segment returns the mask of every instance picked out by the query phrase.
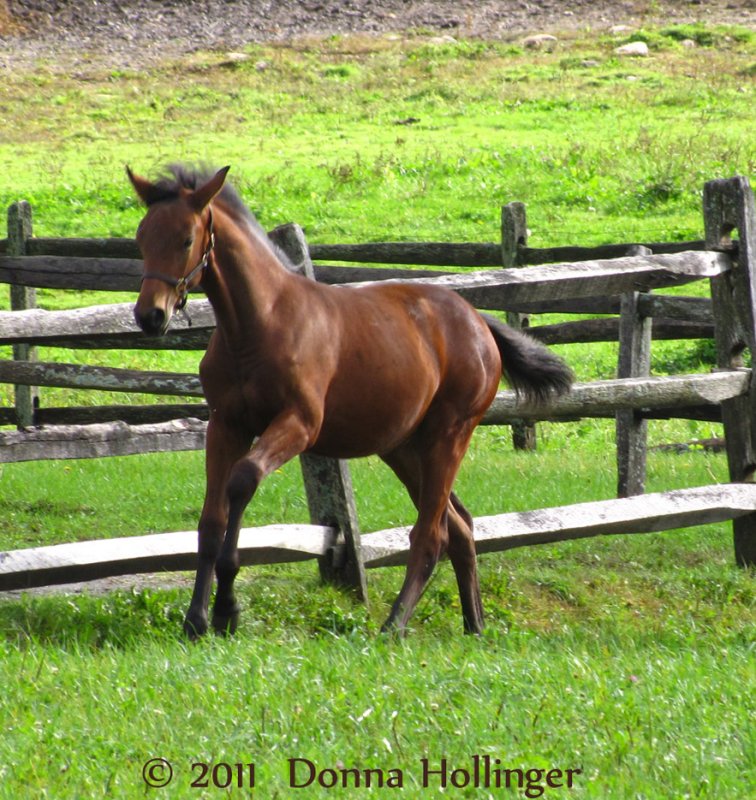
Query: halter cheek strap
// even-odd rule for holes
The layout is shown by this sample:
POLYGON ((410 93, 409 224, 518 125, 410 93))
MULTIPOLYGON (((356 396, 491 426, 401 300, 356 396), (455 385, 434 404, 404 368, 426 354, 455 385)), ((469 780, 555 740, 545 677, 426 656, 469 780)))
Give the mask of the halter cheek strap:
POLYGON ((159 280, 175 288, 179 298, 178 302, 176 306, 177 310, 183 310, 187 302, 189 290, 189 285, 198 274, 204 271, 207 267, 209 262, 209 258, 215 246, 215 236, 213 222, 212 209, 209 209, 209 221, 208 225, 209 235, 209 242, 200 260, 194 268, 187 274, 178 279, 172 276, 157 272, 145 272, 142 276, 142 281, 149 279, 159 280))

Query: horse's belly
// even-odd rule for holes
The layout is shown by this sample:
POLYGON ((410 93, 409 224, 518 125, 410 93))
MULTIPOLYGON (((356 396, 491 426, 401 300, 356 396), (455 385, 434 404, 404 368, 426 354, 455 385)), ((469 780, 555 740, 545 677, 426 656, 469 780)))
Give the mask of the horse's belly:
POLYGON ((368 408, 352 409, 347 413, 326 415, 323 425, 313 451, 325 455, 341 458, 350 458, 389 452, 410 436, 424 418, 425 404, 412 406, 388 404, 381 408, 373 405, 368 408))

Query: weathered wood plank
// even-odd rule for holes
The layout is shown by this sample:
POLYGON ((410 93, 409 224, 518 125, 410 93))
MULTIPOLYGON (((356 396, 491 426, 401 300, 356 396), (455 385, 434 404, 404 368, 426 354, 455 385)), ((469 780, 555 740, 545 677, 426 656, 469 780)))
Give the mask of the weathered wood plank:
POLYGON ((640 246, 648 248, 653 254, 671 254, 689 251, 706 250, 705 242, 701 240, 667 243, 628 243, 608 244, 593 246, 562 246, 550 248, 538 248, 522 247, 520 257, 523 264, 532 265, 539 265, 558 262, 581 261, 616 258, 626 255, 629 248, 633 246, 640 246))
MULTIPOLYGON (((756 484, 723 484, 617 499, 475 518, 474 523, 476 549, 479 554, 506 550, 518 547, 606 535, 659 532, 735 519, 756 512, 756 484)), ((408 526, 362 535, 362 549, 365 566, 369 568, 405 564, 408 554, 408 526)))
POLYGON ((731 265, 730 257, 722 253, 707 251, 655 256, 633 256, 603 261, 592 261, 510 269, 477 271, 472 273, 413 279, 408 282, 424 285, 441 286, 455 290, 477 307, 483 309, 500 308, 503 302, 556 300, 582 297, 612 295, 629 291, 648 291, 652 289, 679 285, 728 272, 731 265))
MULTIPOLYGON (((475 540, 478 553, 498 552, 516 547, 604 535, 657 532, 735 519, 756 512, 756 484, 722 484, 613 500, 594 502, 475 518, 475 540)), ((196 532, 190 531, 66 544, 22 550, 0 552, 0 591, 89 580, 118 575, 194 568, 196 558, 196 532)), ((329 527, 308 525, 274 525, 241 530, 239 552, 242 565, 277 563, 321 557, 331 545, 334 532, 329 527)), ((362 555, 367 568, 404 564, 408 555, 408 526, 362 535, 362 555)))
POLYGON ((24 362, 0 361, 0 383, 13 383, 21 385, 51 386, 64 388, 93 389, 107 391, 194 397, 204 397, 198 376, 186 373, 152 372, 137 370, 45 362, 28 363, 24 362))
POLYGON ((56 256, 26 256, 20 257, 6 256, 0 258, 0 282, 43 288, 118 291, 136 292, 139 288, 143 269, 141 260, 131 259, 87 258, 75 258, 56 256))
POLYGON ((645 409, 641 412, 644 417, 648 419, 686 419, 710 422, 722 422, 721 406, 717 404, 701 406, 679 407, 672 409, 645 409))
POLYGON ((133 238, 92 238, 88 239, 73 237, 66 238, 52 237, 39 237, 31 241, 27 253, 31 256, 52 256, 72 258, 121 259, 139 260, 141 256, 138 246, 133 238))
MULTIPOLYGON (((501 266, 499 245, 495 243, 397 242, 342 244, 313 244, 309 246, 311 257, 317 260, 329 260, 362 263, 379 263, 454 266, 501 266)), ((28 255, 60 257, 137 259, 141 256, 133 239, 110 239, 40 238, 34 240, 28 255)))
MULTIPOLYGON (((527 331, 529 335, 546 344, 591 343, 609 341, 618 342, 620 325, 618 318, 600 318, 529 327, 527 331)), ((678 319, 653 318, 652 338, 656 340, 673 340, 713 338, 714 332, 713 323, 691 322, 678 319)))
MULTIPOLYGON (((356 263, 395 264, 468 267, 502 266, 497 243, 448 243, 430 242, 408 243, 339 244, 314 244, 309 247, 314 260, 332 260, 356 263)), ((128 281, 141 275, 132 265, 125 265, 127 261, 137 262, 141 258, 134 239, 35 238, 29 242, 27 253, 28 257, 45 257, 46 269, 71 275, 77 270, 68 270, 64 260, 69 259, 91 259, 90 270, 98 261, 111 274, 113 264, 107 263, 115 259, 127 268, 118 285, 126 286, 128 281), (49 259, 61 259, 60 264, 49 259)), ((578 261, 609 259, 624 256, 630 244, 614 244, 591 247, 570 246, 551 248, 530 248, 520 244, 517 258, 518 264, 531 266, 578 261)), ((674 243, 650 243, 646 245, 655 254, 673 254, 706 249, 702 240, 674 243)), ((348 283, 349 267, 316 267, 317 279, 322 282, 343 282, 335 277, 340 272, 348 283)), ((35 280, 22 263, 13 267, 19 270, 22 282, 35 280)), ((0 246, 0 281, 8 282, 3 273, 3 258, 7 248, 0 246)), ((101 269, 94 269, 95 280, 102 286, 103 277, 101 269)), ((737 242, 730 245, 731 254, 735 254, 737 246, 737 242)), ((360 275, 361 268, 354 268, 355 274, 360 275)))
MULTIPOLYGON (((7 218, 8 234, 8 253, 12 256, 26 256, 27 245, 32 237, 32 208, 25 200, 9 206, 7 218)), ((32 424, 35 407, 40 399, 36 387, 27 385, 16 385, 14 389, 14 400, 17 426, 22 427, 32 424)), ((15 285, 10 285, 10 306, 13 311, 31 309, 36 306, 36 291, 32 288, 15 285)), ((35 361, 37 357, 36 347, 20 342, 13 345, 13 359, 20 361, 35 361)))
MULTIPOLYGON (((501 310, 510 310, 533 314, 552 313, 579 314, 618 314, 620 310, 620 295, 550 300, 528 300, 527 297, 516 299, 501 297, 501 310)), ((684 320, 713 324, 713 317, 710 298, 700 297, 680 297, 664 295, 647 295, 641 302, 641 309, 644 316, 684 320)))
POLYGON ((420 277, 434 277, 447 274, 456 274, 445 270, 436 269, 432 270, 419 268, 401 268, 381 266, 343 266, 328 264, 313 264, 314 278, 320 283, 335 285, 387 280, 401 280, 420 277))
MULTIPOLYGON (((433 277, 417 277, 418 273, 411 271, 406 280, 442 285, 459 292, 482 309, 509 309, 534 308, 534 304, 561 302, 583 298, 617 294, 626 291, 676 285, 701 278, 720 274, 729 268, 729 257, 720 253, 703 252, 665 256, 635 257, 614 260, 500 270, 485 270, 467 274, 443 274, 433 273, 433 277)), ((58 258, 55 269, 65 265, 64 272, 47 271, 40 276, 29 263, 33 259, 25 257, 12 260, 22 263, 17 272, 5 277, 24 279, 30 285, 70 288, 75 285, 80 287, 136 290, 141 272, 141 262, 135 262, 135 283, 130 276, 124 284, 123 276, 94 271, 81 280, 69 281, 70 274, 82 275, 77 271, 82 262, 58 258)), ((76 319, 77 323, 89 320, 91 334, 109 332, 98 327, 98 314, 120 316, 120 323, 108 320, 105 325, 115 325, 114 336, 131 332, 131 304, 125 303, 112 305, 109 311, 96 306, 90 313, 79 309, 82 316, 76 319)), ((209 326, 209 312, 191 304, 189 314, 197 327, 209 326)), ((54 314, 60 314, 60 325, 70 332, 69 321, 76 318, 69 312, 48 312, 43 326, 49 326, 55 322, 54 314)), ((13 322, 8 320, 0 334, 9 340, 13 322)), ((173 322, 172 329, 185 328, 189 325, 179 316, 173 322)), ((96 266, 102 271, 106 259, 88 261, 91 271, 96 266)), ((375 271, 370 271, 368 283, 376 281, 375 271)), ((0 279, 2 279, 2 264, 9 259, 0 259, 0 279)), ((382 279, 386 277, 384 271, 379 271, 382 279)), ((29 319, 28 325, 33 325, 33 317, 29 319)), ((33 335, 29 329, 25 335, 33 335)))
MULTIPOLYGON (((728 398, 737 397, 747 391, 750 369, 706 374, 697 374, 602 381, 574 385, 570 393, 551 404, 540 407, 517 403, 514 391, 498 393, 482 424, 510 424, 515 419, 550 420, 612 415, 618 408, 629 408, 639 410, 717 404, 728 398)), ((84 388, 183 396, 202 396, 199 379, 193 375, 45 363, 37 364, 18 364, 0 361, 0 382, 22 382, 70 388, 84 388)))
POLYGON ((206 421, 209 417, 209 407, 204 403, 188 403, 178 404, 161 403, 155 404, 102 405, 92 406, 44 407, 38 408, 35 413, 35 426, 68 425, 90 425, 99 423, 120 421, 132 425, 140 425, 170 421, 174 419, 196 418, 206 421))
POLYGON ((328 260, 354 262, 449 266, 466 267, 501 266, 501 246, 495 243, 397 242, 376 242, 356 244, 311 244, 309 248, 311 257, 315 260, 328 260))
MULTIPOLYGON (((312 244, 309 249, 314 259, 349 261, 356 263, 387 263, 430 264, 465 266, 461 261, 476 263, 473 259, 484 258, 488 260, 477 262, 477 266, 500 265, 502 260, 494 260, 495 243, 470 243, 418 242, 414 243, 397 242, 393 243, 339 244, 312 244), (375 257, 383 251, 394 256, 394 262, 375 257), (443 251, 451 252, 457 247, 460 251, 450 256, 443 251), (405 260, 412 253, 418 260, 405 260)), ((30 242, 29 255, 87 258, 116 258, 137 259, 141 256, 133 238, 79 238, 39 237, 30 242)), ((592 246, 566 246, 551 248, 534 248, 521 245, 518 259, 522 264, 535 265, 559 262, 602 259, 623 256, 633 242, 592 246)), ((707 249, 703 240, 663 243, 640 243, 658 254, 707 249)), ((0 255, 4 251, 2 239, 0 241, 0 255)))
MULTIPOLYGON (((709 247, 727 247, 731 242, 732 230, 738 231, 738 255, 729 274, 711 279, 711 291, 714 310, 718 365, 726 368, 741 365, 746 347, 753 354, 756 350, 756 203, 748 181, 744 176, 730 179, 711 181, 705 184, 703 198, 706 241, 709 247)), ((752 375, 751 390, 747 396, 723 403, 722 410, 730 477, 732 481, 753 480, 756 469, 756 376, 752 375)), ((743 566, 756 566, 756 515, 737 521, 734 525, 734 545, 736 562, 743 566)))
MULTIPOLYGON (((484 270, 466 274, 445 273, 425 274, 419 271, 358 269, 350 267, 315 267, 317 280, 327 283, 340 283, 373 282, 384 279, 397 279, 446 285, 467 297, 479 308, 540 313, 564 311, 574 313, 616 313, 619 309, 619 294, 627 291, 642 290, 678 285, 726 272, 730 265, 729 256, 723 253, 699 252, 685 252, 666 255, 554 264, 544 266, 497 270, 484 270)), ((666 314, 662 308, 667 299, 653 300, 661 315, 676 316, 674 312, 666 314)), ((655 316, 657 312, 644 310, 647 316, 655 316)))
MULTIPOLYGON (((5 591, 76 582, 121 575, 166 571, 189 570, 196 566, 197 531, 179 532, 71 543, 20 550, 0 552, 0 590, 5 591)), ((317 558, 324 553, 332 535, 331 529, 325 526, 291 525, 273 525, 242 529, 239 538, 239 556, 242 565, 280 563, 317 558)))
POLYGON ((34 344, 42 344, 47 347, 60 347, 84 350, 156 350, 205 351, 210 340, 212 330, 205 328, 169 331, 163 336, 151 339, 140 332, 87 337, 71 333, 68 337, 36 339, 27 340, 34 344))
MULTIPOLYGON (((621 409, 616 412, 615 421, 616 425, 617 497, 643 494, 645 490, 648 421, 636 410, 621 409)), ((639 308, 641 293, 629 292, 622 297, 619 337, 618 367, 617 374, 619 378, 649 377, 651 359, 652 319, 643 315, 639 308)))
MULTIPOLYGON (((107 247, 100 256, 85 256, 74 253, 67 255, 29 255, 17 258, 10 253, 5 257, 0 256, 0 283, 16 283, 21 286, 78 290, 137 291, 142 273, 142 264, 136 252, 133 258, 117 258, 106 255, 113 249, 107 247)), ((432 277, 441 274, 450 274, 443 271, 372 266, 363 267, 326 265, 314 265, 315 277, 319 282, 331 284, 351 283, 378 280, 400 279, 422 276, 432 277)), ((97 247, 84 248, 83 252, 97 253, 97 247)), ((30 252, 38 252, 39 248, 31 245, 30 252)), ((41 240, 31 239, 37 246, 41 240)))
POLYGON ((500 309, 505 302, 514 303, 520 300, 562 300, 580 297, 603 296, 632 291, 646 291, 667 286, 675 286, 722 274, 730 269, 730 258, 723 253, 702 252, 657 256, 631 256, 604 261, 588 261, 576 264, 555 264, 547 266, 496 270, 482 270, 464 275, 443 275, 439 277, 412 279, 411 283, 446 287, 460 293, 479 309, 500 309))
MULTIPOLYGON (((527 242, 528 233, 526 208, 523 203, 513 202, 503 206, 501 210, 501 253, 502 267, 507 269, 524 266, 521 256, 521 251, 527 242)), ((512 424, 512 437, 513 445, 516 450, 525 450, 534 451, 538 445, 535 424, 519 419, 512 424)), ((530 319, 527 314, 513 310, 508 310, 506 314, 506 321, 512 328, 521 330, 530 327, 530 319)))
POLYGON ((516 419, 551 420, 577 419, 584 417, 613 415, 618 409, 632 409, 636 410, 683 407, 718 404, 726 399, 740 396, 749 390, 750 369, 712 373, 609 380, 574 384, 570 393, 543 407, 518 403, 513 391, 499 391, 481 424, 509 424, 516 419))
MULTIPOLYGON (((204 350, 215 325, 214 315, 208 301, 195 299, 188 304, 186 315, 178 314, 164 337, 147 337, 133 322, 133 303, 111 304, 61 311, 49 311, 38 309, 16 312, 0 312, 0 344, 9 344, 20 341, 37 345, 90 349, 163 349, 204 350)), ((656 298, 662 302, 651 304, 641 298, 641 306, 645 316, 654 316, 653 337, 659 339, 711 338, 713 334, 713 318, 710 301, 703 298, 668 298, 656 298), (669 319, 663 318, 669 310, 669 319)), ((530 327, 527 332, 547 344, 618 341, 619 322, 616 318, 601 318, 530 327)))
POLYGON ((713 325, 714 320, 711 297, 682 297, 648 294, 639 296, 639 311, 644 317, 662 318, 709 325, 713 325))
POLYGON ((206 423, 198 419, 189 418, 160 423, 134 426, 121 422, 116 422, 87 425, 58 425, 48 428, 34 428, 21 431, 0 431, 0 463, 13 463, 25 461, 52 459, 78 459, 140 454, 150 452, 164 452, 203 449, 205 440, 206 423))
POLYGON ((55 342, 71 347, 90 341, 98 337, 105 337, 103 341, 118 342, 120 347, 138 346, 163 347, 177 350, 182 340, 199 336, 206 338, 215 326, 215 317, 208 300, 194 300, 187 303, 186 314, 179 313, 172 318, 170 328, 164 337, 147 337, 136 325, 133 315, 133 303, 107 304, 60 311, 48 311, 40 309, 14 312, 0 312, 0 345, 22 340, 50 346, 55 342))
POLYGON ((319 559, 320 576, 326 581, 351 588, 360 601, 368 603, 367 583, 361 556, 361 536, 351 475, 348 461, 320 456, 310 453, 299 455, 311 523, 332 525, 333 535, 330 545, 319 559))

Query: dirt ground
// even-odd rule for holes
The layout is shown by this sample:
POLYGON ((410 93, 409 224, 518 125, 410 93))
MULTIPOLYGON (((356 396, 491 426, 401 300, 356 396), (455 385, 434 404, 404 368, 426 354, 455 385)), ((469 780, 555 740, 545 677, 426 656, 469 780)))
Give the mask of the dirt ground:
POLYGON ((42 59, 65 68, 82 62, 132 68, 199 50, 217 49, 234 50, 253 42, 285 40, 301 36, 340 33, 385 33, 420 29, 460 37, 475 37, 493 40, 516 40, 532 33, 556 33, 589 27, 600 30, 619 24, 634 26, 651 23, 714 22, 756 26, 756 0, 487 0, 260 0, 0 0, 0 68, 23 67, 42 59))

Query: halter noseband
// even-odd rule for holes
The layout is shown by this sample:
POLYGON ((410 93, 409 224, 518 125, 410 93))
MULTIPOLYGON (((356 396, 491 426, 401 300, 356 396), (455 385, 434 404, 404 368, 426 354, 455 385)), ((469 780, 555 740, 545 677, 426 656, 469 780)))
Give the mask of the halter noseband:
POLYGON ((186 306, 189 290, 188 286, 191 281, 208 266, 209 257, 215 246, 215 235, 214 231, 212 210, 210 207, 209 212, 208 230, 209 232, 209 242, 200 260, 194 268, 187 274, 178 279, 172 276, 156 272, 145 272, 142 276, 142 282, 147 279, 159 280, 175 288, 179 298, 176 308, 180 311, 186 306))

